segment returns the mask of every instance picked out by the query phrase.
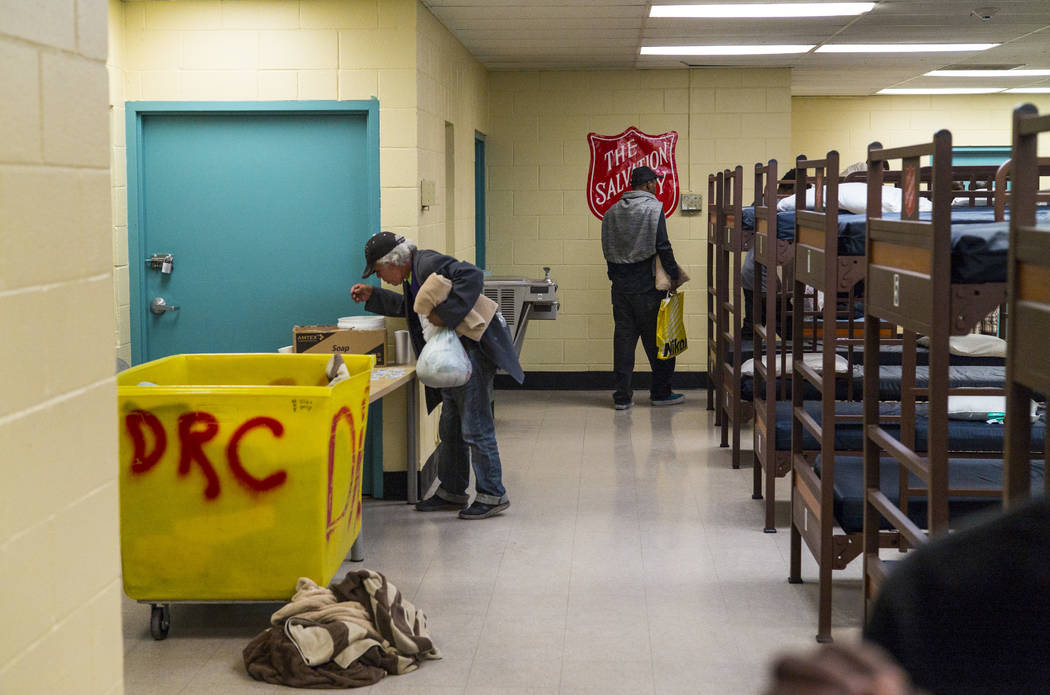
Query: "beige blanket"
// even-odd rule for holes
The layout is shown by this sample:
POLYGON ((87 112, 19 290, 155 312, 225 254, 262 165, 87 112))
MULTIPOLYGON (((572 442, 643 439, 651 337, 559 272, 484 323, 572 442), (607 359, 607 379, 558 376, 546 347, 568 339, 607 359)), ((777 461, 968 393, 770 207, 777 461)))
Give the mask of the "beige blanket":
MULTIPOLYGON (((498 309, 498 303, 481 293, 472 309, 455 329, 456 333, 478 342, 498 309)), ((437 273, 432 273, 421 285, 414 302, 413 308, 416 313, 426 316, 430 314, 436 306, 445 301, 451 291, 452 281, 437 273)))
POLYGON ((402 674, 417 669, 421 660, 442 658, 430 638, 425 614, 403 598, 395 586, 379 573, 363 570, 349 573, 344 580, 328 589, 320 587, 309 578, 300 578, 292 601, 271 616, 272 627, 254 638, 244 650, 244 661, 249 674, 257 680, 297 687, 323 688, 364 686, 377 682, 386 675, 402 674))

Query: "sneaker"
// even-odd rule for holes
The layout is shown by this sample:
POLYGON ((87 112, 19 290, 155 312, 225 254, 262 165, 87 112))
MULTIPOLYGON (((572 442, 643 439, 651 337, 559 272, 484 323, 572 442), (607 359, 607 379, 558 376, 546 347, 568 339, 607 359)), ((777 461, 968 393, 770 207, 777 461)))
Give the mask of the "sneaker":
POLYGON ((421 512, 450 511, 458 511, 464 508, 463 504, 446 500, 435 494, 430 497, 415 504, 415 510, 421 512))
POLYGON ((651 398, 651 406, 659 406, 676 405, 682 403, 684 400, 684 395, 680 393, 672 393, 664 398, 651 398))
POLYGON ((498 504, 491 505, 475 501, 467 508, 460 511, 458 516, 462 519, 473 520, 484 519, 499 514, 510 506, 510 502, 502 502, 498 504))
POLYGON ((634 404, 632 400, 624 403, 616 402, 614 405, 615 410, 626 410, 632 408, 634 404))

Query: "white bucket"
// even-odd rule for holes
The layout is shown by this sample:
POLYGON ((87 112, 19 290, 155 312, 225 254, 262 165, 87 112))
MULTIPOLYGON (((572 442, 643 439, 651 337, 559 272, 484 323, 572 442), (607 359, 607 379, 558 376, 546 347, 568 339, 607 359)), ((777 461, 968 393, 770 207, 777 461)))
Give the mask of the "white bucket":
POLYGON ((338 328, 342 329, 365 330, 381 330, 385 329, 385 317, 379 316, 354 316, 350 317, 342 317, 338 319, 338 328))

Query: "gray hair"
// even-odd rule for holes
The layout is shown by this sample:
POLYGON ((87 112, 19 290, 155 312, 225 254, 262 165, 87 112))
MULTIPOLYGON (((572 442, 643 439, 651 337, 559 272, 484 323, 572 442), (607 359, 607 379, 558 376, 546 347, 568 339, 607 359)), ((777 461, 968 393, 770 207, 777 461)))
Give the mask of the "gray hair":
POLYGON ((375 262, 375 266, 380 266, 389 267, 393 266, 400 267, 410 264, 412 253, 418 248, 407 238, 386 254, 375 262))

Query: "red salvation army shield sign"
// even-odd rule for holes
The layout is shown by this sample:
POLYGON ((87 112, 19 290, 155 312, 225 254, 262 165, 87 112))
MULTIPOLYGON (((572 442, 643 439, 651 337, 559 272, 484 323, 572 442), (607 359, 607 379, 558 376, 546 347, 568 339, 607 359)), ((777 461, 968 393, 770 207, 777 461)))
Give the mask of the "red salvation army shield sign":
POLYGON ((679 183, 675 153, 678 134, 675 130, 656 136, 646 134, 632 126, 618 135, 606 136, 593 133, 588 134, 590 157, 587 191, 588 207, 595 216, 601 219, 605 213, 619 198, 622 192, 630 188, 630 173, 637 166, 647 166, 664 178, 658 180, 659 189, 656 194, 663 204, 666 218, 670 216, 677 207, 679 198, 679 183))

